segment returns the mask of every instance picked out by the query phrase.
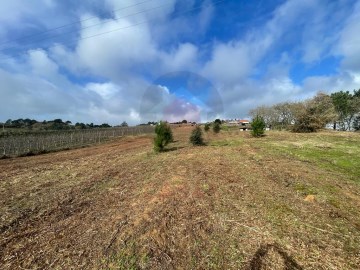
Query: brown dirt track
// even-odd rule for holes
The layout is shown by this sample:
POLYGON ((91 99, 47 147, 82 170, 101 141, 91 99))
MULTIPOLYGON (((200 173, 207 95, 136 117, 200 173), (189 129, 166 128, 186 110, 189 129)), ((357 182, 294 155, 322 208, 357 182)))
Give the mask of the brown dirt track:
POLYGON ((260 143, 245 132, 226 132, 208 137, 209 145, 204 147, 190 147, 187 141, 191 127, 175 128, 175 143, 169 146, 169 151, 155 155, 152 150, 152 138, 148 136, 124 138, 101 145, 37 156, 0 160, 0 269, 355 269, 360 263, 359 249, 360 245, 360 186, 345 175, 325 169, 312 162, 305 162, 289 156, 275 155, 266 155, 265 143, 280 137, 284 141, 294 135, 285 133, 271 134, 260 143), (316 200, 311 202, 303 201, 307 194, 314 193, 316 200))

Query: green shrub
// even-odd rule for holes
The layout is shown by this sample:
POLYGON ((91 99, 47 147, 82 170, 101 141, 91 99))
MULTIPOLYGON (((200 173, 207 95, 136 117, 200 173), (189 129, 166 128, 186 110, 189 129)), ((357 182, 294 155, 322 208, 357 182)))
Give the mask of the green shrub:
POLYGON ((220 124, 218 122, 214 122, 213 128, 213 132, 215 133, 219 133, 221 128, 220 124))
POLYGON ((210 123, 206 123, 204 127, 204 131, 207 132, 210 130, 210 123))
POLYGON ((160 152, 163 151, 165 146, 169 143, 173 141, 173 136, 172 131, 170 125, 165 122, 162 121, 156 126, 155 130, 156 136, 154 140, 154 149, 156 152, 160 152))
POLYGON ((264 135, 266 125, 264 119, 260 116, 257 115, 252 121, 251 125, 252 129, 251 134, 255 137, 259 137, 264 135))
POLYGON ((192 132, 190 137, 189 140, 193 145, 204 145, 203 136, 202 130, 201 130, 200 126, 196 126, 192 132))

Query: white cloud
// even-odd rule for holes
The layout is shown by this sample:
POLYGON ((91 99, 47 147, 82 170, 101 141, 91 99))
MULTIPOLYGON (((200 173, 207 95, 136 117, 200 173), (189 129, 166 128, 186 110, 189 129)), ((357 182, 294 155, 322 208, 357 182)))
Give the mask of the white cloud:
POLYGON ((213 51, 211 60, 207 63, 205 65, 203 73, 208 77, 215 79, 213 80, 221 81, 232 84, 242 79, 250 74, 256 64, 255 59, 252 59, 251 54, 251 48, 246 44, 242 42, 231 42, 227 44, 222 44, 216 45, 213 51))
POLYGON ((34 74, 39 76, 42 77, 50 77, 57 73, 58 71, 58 65, 48 58, 48 56, 46 52, 42 50, 32 50, 28 52, 29 56, 29 61, 30 67, 31 67, 34 74))
POLYGON ((135 27, 125 28, 131 26, 130 22, 123 20, 109 20, 106 24, 101 24, 94 28, 90 28, 86 29, 81 32, 81 38, 84 38, 116 29, 121 28, 125 29, 89 39, 80 40, 76 49, 76 57, 84 67, 88 68, 93 73, 108 77, 124 76, 128 74, 133 68, 143 64, 147 64, 155 58, 156 54, 156 49, 146 25, 140 25, 135 27))
POLYGON ((74 105, 79 102, 76 97, 64 92, 53 84, 45 80, 28 75, 9 73, 0 69, 0 79, 2 83, 1 97, 2 101, 1 112, 2 117, 8 118, 37 116, 44 113, 51 115, 58 115, 66 113, 67 110, 72 111, 74 105))
MULTIPOLYGON (((65 115, 75 121, 120 123, 124 120, 134 123, 158 120, 168 116, 171 121, 186 119, 197 121, 205 109, 196 102, 191 103, 176 96, 164 85, 156 85, 147 90, 152 80, 163 74, 181 70, 197 72, 210 79, 219 90, 226 110, 224 115, 234 117, 245 116, 250 108, 260 104, 269 104, 290 99, 304 98, 319 90, 350 90, 358 87, 360 75, 359 23, 360 7, 359 2, 345 21, 351 0, 343 0, 335 3, 323 0, 288 0, 274 10, 270 19, 262 25, 247 29, 240 35, 235 34, 233 39, 219 40, 207 38, 206 44, 200 41, 216 16, 216 7, 211 5, 211 1, 204 1, 198 15, 171 17, 175 9, 186 10, 195 6, 195 1, 153 1, 123 9, 138 2, 128 0, 124 1, 111 0, 87 2, 81 6, 74 4, 73 12, 61 12, 57 18, 54 13, 65 6, 62 2, 39 0, 29 3, 15 0, 0 5, 0 36, 10 38, 9 33, 15 28, 25 30, 37 27, 41 30, 79 19, 85 19, 101 13, 98 18, 83 21, 79 31, 75 47, 58 40, 49 49, 32 46, 20 61, 20 57, 1 63, 0 76, 2 82, 1 97, 7 104, 0 109, 1 115, 24 117, 50 115, 65 115), (310 76, 300 85, 292 80, 289 74, 292 66, 300 63, 313 64, 328 56, 339 56, 344 58, 337 74, 329 76, 310 76), (160 6, 149 13, 141 11, 160 6), (107 32, 107 34, 92 38, 86 38, 107 32), (98 12, 94 7, 101 7, 103 12, 98 12), (115 14, 109 15, 110 10, 116 10, 115 14), (35 18, 29 26, 29 18, 35 18), (348 4, 343 9, 341 2, 348 4), (126 15, 137 13, 134 17, 126 15), (13 108, 19 108, 15 113, 13 108)), ((216 100, 213 106, 223 103, 216 100)))
POLYGON ((118 94, 121 91, 118 86, 112 83, 108 82, 109 83, 90 83, 85 86, 85 88, 89 90, 94 92, 99 95, 105 100, 108 100, 115 97, 117 93, 118 94))
POLYGON ((200 22, 198 23, 200 32, 204 32, 208 27, 210 23, 213 18, 214 13, 214 9, 215 9, 211 2, 212 1, 204 1, 202 7, 198 20, 200 22))
POLYGON ((167 1, 159 0, 154 0, 146 2, 144 1, 140 1, 141 5, 137 4, 138 2, 131 0, 124 0, 120 1, 116 0, 106 0, 105 2, 110 10, 115 10, 114 18, 115 17, 119 18, 128 16, 129 20, 136 23, 144 21, 148 21, 150 25, 150 23, 167 20, 168 16, 174 11, 176 0, 165 0, 167 1))
POLYGON ((353 12, 346 22, 345 26, 341 33, 340 40, 338 46, 338 53, 344 56, 342 64, 343 68, 347 70, 352 71, 360 72, 360 12, 360 2, 358 2, 353 11, 353 12))
POLYGON ((197 60, 198 52, 198 48, 192 44, 188 43, 179 44, 177 49, 167 52, 160 52, 160 58, 161 62, 160 69, 162 73, 166 73, 183 70, 196 70, 198 67, 198 58, 197 60))
POLYGON ((181 121, 185 119, 192 122, 200 122, 201 120, 201 108, 183 99, 178 98, 174 98, 172 102, 165 107, 163 111, 163 115, 162 119, 171 122, 177 122, 181 121))

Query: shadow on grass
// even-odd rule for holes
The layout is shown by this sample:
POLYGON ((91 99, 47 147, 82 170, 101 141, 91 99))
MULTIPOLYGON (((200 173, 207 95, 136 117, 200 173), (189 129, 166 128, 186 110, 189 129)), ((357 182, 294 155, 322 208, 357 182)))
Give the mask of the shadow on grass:
POLYGON ((184 146, 178 146, 174 147, 171 147, 163 149, 161 152, 170 152, 179 150, 185 148, 184 146))
POLYGON ((267 262, 266 258, 270 250, 272 250, 279 254, 282 257, 284 265, 284 270, 302 270, 303 268, 277 244, 268 244, 266 245, 261 245, 259 249, 257 250, 250 263, 250 265, 249 270, 260 270, 264 268, 265 267, 267 262))

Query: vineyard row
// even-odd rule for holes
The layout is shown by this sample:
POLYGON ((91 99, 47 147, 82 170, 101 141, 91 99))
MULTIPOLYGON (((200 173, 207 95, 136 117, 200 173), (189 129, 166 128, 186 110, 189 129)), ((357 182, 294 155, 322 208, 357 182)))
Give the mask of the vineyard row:
POLYGON ((105 128, 105 129, 78 130, 66 131, 60 131, 48 133, 38 133, 13 136, 6 136, 0 137, 0 157, 11 157, 42 153, 79 147, 103 142, 113 138, 132 135, 137 135, 153 133, 155 128, 151 126, 139 126, 137 127, 105 128))

